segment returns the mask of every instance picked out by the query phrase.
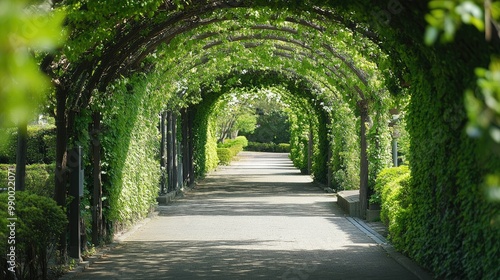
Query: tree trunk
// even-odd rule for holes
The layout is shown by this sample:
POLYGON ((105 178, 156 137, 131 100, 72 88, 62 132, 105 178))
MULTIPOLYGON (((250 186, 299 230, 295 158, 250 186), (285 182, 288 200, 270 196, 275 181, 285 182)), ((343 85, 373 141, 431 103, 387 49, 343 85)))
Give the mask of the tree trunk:
MULTIPOLYGON (((58 205, 62 207, 66 207, 66 194, 67 174, 66 170, 67 160, 67 146, 68 142, 67 127, 66 108, 67 92, 61 88, 56 91, 56 100, 57 104, 56 111, 56 159, 55 182, 54 198, 58 205)), ((60 255, 61 257, 60 262, 65 264, 67 257, 67 251, 66 230, 60 235, 59 246, 60 255)))

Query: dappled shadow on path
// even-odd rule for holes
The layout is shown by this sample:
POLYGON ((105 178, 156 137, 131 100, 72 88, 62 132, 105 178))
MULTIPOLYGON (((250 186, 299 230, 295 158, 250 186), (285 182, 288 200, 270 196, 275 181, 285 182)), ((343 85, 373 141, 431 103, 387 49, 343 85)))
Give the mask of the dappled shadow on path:
POLYGON ((415 279, 413 275, 388 256, 385 251, 346 219, 344 214, 336 204, 336 195, 325 193, 314 184, 309 176, 302 175, 292 167, 286 155, 244 153, 240 160, 211 174, 184 197, 167 206, 160 206, 158 215, 129 236, 124 242, 75 279, 275 279, 415 279))
POLYGON ((417 279, 400 266, 395 266, 392 259, 384 255, 379 247, 373 246, 358 246, 352 245, 336 250, 296 250, 254 249, 254 247, 266 248, 266 241, 242 241, 236 240, 214 241, 205 241, 188 240, 184 241, 158 242, 128 242, 116 248, 108 255, 90 267, 85 273, 75 279, 253 279, 417 279))

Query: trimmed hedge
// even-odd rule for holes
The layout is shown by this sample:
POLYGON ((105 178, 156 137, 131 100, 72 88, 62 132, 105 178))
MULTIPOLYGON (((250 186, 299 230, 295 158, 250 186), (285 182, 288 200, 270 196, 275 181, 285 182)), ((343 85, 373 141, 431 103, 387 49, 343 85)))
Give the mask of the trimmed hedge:
POLYGON ((409 187, 411 176, 408 166, 401 166, 399 167, 387 168, 382 170, 377 177, 375 188, 376 192, 380 195, 381 203, 381 220, 388 226, 389 232, 389 237, 397 249, 402 249, 404 242, 403 238, 407 228, 408 219, 407 218, 409 202, 409 187))
POLYGON ((66 229, 67 221, 66 215, 62 208, 58 206, 54 200, 25 191, 21 192, 15 192, 15 195, 7 192, 0 193, 0 239, 6 241, 1 243, 0 248, 5 254, 0 254, 1 269, 1 273, 7 275, 13 275, 8 269, 10 259, 7 255, 11 250, 11 246, 15 246, 16 265, 15 270, 17 279, 48 279, 48 267, 49 261, 55 257, 54 253, 59 236, 66 229), (6 219, 14 216, 18 219, 14 221, 15 231, 15 243, 9 244, 6 242, 12 235, 11 230, 8 226, 13 222, 6 219), (15 209, 12 216, 8 214, 9 201, 14 204, 15 209))
MULTIPOLYGON (((55 133, 55 126, 28 126, 27 155, 27 164, 44 163, 50 164, 55 161, 55 149, 56 144, 55 133)), ((16 163, 17 137, 17 129, 12 128, 7 130, 8 139, 0 146, 0 163, 16 163)))
POLYGON ((290 144, 286 143, 278 143, 280 144, 272 143, 265 143, 253 142, 249 142, 248 146, 244 148, 247 151, 267 152, 288 153, 290 152, 290 144))
POLYGON ((226 165, 228 165, 231 161, 234 156, 235 156, 245 148, 248 144, 247 138, 243 136, 239 136, 234 139, 227 139, 222 143, 219 144, 217 150, 217 155, 219 159, 219 164, 226 165))
POLYGON ((247 138, 243 136, 239 136, 234 139, 226 139, 223 143, 218 145, 218 148, 228 148, 231 152, 233 158, 235 156, 244 149, 248 144, 247 138))
MULTIPOLYGON (((52 198, 54 194, 55 164, 34 164, 26 166, 26 191, 42 196, 52 198)), ((8 167, 13 165, 4 164, 0 164, 0 182, 7 182, 8 174, 8 167)))
POLYGON ((228 148, 217 148, 217 155, 219 159, 219 164, 224 165, 229 165, 229 164, 231 161, 233 156, 231 150, 228 148))

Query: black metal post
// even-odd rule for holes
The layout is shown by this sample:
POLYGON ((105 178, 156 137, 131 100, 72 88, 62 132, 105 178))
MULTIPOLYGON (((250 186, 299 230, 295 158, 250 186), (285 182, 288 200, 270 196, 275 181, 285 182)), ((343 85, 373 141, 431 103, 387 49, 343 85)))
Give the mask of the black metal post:
POLYGON ((195 182, 195 178, 194 157, 194 132, 193 128, 194 122, 194 115, 193 117, 194 111, 190 110, 186 113, 188 113, 188 143, 188 147, 187 147, 189 155, 189 180, 188 184, 190 188, 194 187, 195 182))
POLYGON ((167 118, 167 114, 166 112, 162 112, 160 116, 160 130, 161 134, 160 153, 160 167, 162 171, 161 179, 160 184, 160 195, 167 193, 167 180, 166 176, 167 160, 166 145, 167 147, 167 127, 166 129, 167 124, 166 120, 167 118))
POLYGON ((173 134, 172 128, 173 124, 172 119, 172 112, 167 112, 167 129, 166 133, 167 151, 167 169, 168 183, 167 192, 168 192, 172 191, 174 184, 173 178, 174 168, 174 158, 173 149, 174 149, 172 133, 173 134))
POLYGON ((177 190, 178 186, 178 162, 177 141, 177 114, 173 112, 172 115, 172 131, 171 135, 172 149, 171 151, 172 155, 172 188, 173 190, 177 190))
POLYGON ((71 150, 68 154, 68 166, 70 169, 70 183, 69 194, 72 198, 69 208, 69 227, 70 231, 69 246, 69 256, 79 260, 81 259, 81 234, 80 227, 81 229, 80 220, 80 200, 83 190, 83 183, 82 164, 81 160, 82 156, 82 150, 80 146, 71 150))
POLYGON ((188 184, 189 180, 189 125, 189 116, 187 112, 187 109, 183 109, 181 113, 182 133, 182 156, 183 174, 182 181, 183 179, 183 184, 188 184))

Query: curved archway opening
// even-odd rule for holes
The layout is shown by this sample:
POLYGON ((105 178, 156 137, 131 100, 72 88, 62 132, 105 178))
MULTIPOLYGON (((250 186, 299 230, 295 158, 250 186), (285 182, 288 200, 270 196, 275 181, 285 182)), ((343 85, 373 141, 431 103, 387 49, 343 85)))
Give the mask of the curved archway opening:
MULTIPOLYGON (((78 142, 86 132, 74 125, 88 117, 88 109, 99 113, 99 94, 108 95, 115 79, 140 73, 149 84, 145 86, 161 105, 175 111, 206 101, 208 92, 220 92, 224 87, 237 88, 237 79, 224 78, 228 76, 241 78, 242 70, 263 71, 278 71, 311 83, 305 88, 315 92, 307 98, 315 112, 319 112, 317 133, 322 149, 337 159, 337 153, 358 149, 350 143, 360 143, 357 167, 353 156, 335 161, 324 160, 324 153, 315 160, 316 165, 338 171, 338 179, 357 170, 363 175, 358 176, 360 185, 370 185, 368 173, 376 174, 378 164, 383 165, 386 145, 388 110, 395 105, 393 97, 405 92, 411 95, 407 120, 411 141, 410 157, 412 178, 408 194, 409 199, 398 246, 442 276, 451 271, 459 271, 456 275, 474 275, 475 267, 492 270, 492 262, 483 257, 493 253, 477 242, 477 236, 483 236, 488 244, 496 243, 498 234, 488 234, 490 217, 499 212, 498 207, 481 201, 480 188, 482 175, 499 169, 497 160, 480 152, 479 144, 468 138, 464 131, 466 123, 463 89, 474 86, 473 68, 487 63, 489 56, 497 47, 479 43, 481 35, 471 29, 456 38, 456 47, 437 46, 430 48, 423 44, 424 15, 427 9, 423 3, 407 2, 391 7, 387 1, 360 1, 341 3, 337 1, 306 1, 281 8, 277 1, 206 1, 181 7, 171 3, 151 1, 144 7, 127 8, 108 18, 108 10, 69 4, 76 12, 69 17, 69 25, 76 27, 71 42, 60 56, 53 58, 53 68, 45 67, 53 74, 57 89, 58 146, 57 157, 58 171, 62 173, 66 166, 65 158, 68 141, 78 142), (438 266, 440 258, 451 256, 445 268, 438 266), (359 138, 342 136, 346 130, 351 137, 359 133, 359 138), (372 160, 376 163, 370 171, 367 163, 372 160), (97 27, 95 35, 87 33, 97 27), (81 54, 94 54, 91 59, 81 54), (466 268, 456 264, 467 262, 466 268), (471 192, 478 197, 469 198, 471 192), (468 217, 459 221, 456 217, 468 217)), ((58 203, 65 205, 64 181, 56 186, 58 203)), ((261 76, 257 75, 258 84, 266 83, 261 76)))

